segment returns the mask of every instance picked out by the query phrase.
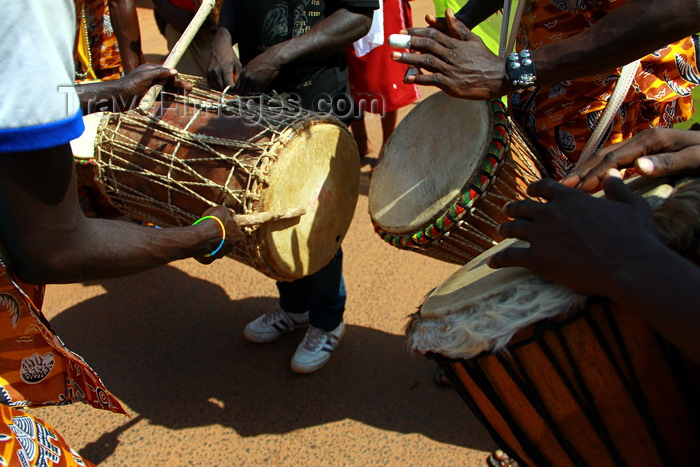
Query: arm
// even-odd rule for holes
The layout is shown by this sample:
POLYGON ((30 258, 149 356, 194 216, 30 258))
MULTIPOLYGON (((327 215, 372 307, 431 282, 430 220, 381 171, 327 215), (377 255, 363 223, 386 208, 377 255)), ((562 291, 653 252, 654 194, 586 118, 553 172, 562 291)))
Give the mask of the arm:
POLYGON ((503 224, 499 231, 504 237, 523 239, 531 245, 527 248, 510 248, 496 254, 488 260, 491 267, 521 266, 561 284, 584 293, 606 297, 614 304, 638 315, 690 357, 700 362, 700 312, 700 268, 663 244, 657 235, 650 208, 644 199, 630 191, 619 178, 614 177, 605 182, 606 199, 595 198, 581 191, 565 187, 549 178, 529 186, 528 194, 547 199, 544 204, 529 200, 512 203, 506 206, 506 213, 515 220, 503 224))
POLYGON ((142 51, 139 24, 134 0, 109 0, 108 5, 113 28, 118 42, 123 68, 125 74, 130 72, 146 61, 142 51))
POLYGON ((640 174, 648 176, 663 176, 675 173, 695 173, 700 172, 700 131, 657 128, 646 130, 620 143, 606 147, 596 153, 581 166, 574 169, 560 182, 566 186, 580 188, 586 191, 595 191, 606 178, 610 169, 620 169, 634 167, 640 174))
MULTIPOLYGON (((624 65, 666 45, 695 33, 700 22, 700 3, 696 0, 631 0, 604 17, 586 30, 565 40, 545 45, 532 51, 539 83, 546 84, 602 73, 624 65)), ((505 60, 491 53, 485 53, 483 43, 453 16, 446 14, 446 29, 444 33, 435 28, 411 29, 411 50, 421 54, 393 52, 392 59, 421 68, 433 73, 408 77, 406 82, 438 86, 450 95, 471 99, 484 99, 500 97, 511 90, 505 71, 505 60)))
POLYGON ((221 91, 230 86, 234 85, 241 70, 242 66, 239 59, 234 52, 232 48, 238 41, 235 36, 234 7, 233 0, 224 0, 221 5, 219 17, 219 24, 212 45, 211 53, 208 65, 207 74, 208 85, 213 89, 221 91))
POLYGON ((275 45, 271 47, 265 52, 276 58, 277 62, 282 66, 298 61, 325 57, 341 51, 346 47, 367 34, 371 26, 373 9, 357 9, 353 10, 341 8, 315 25, 306 33, 275 45))
POLYGON ((249 62, 243 69, 233 91, 244 94, 263 91, 277 76, 283 67, 300 61, 324 57, 339 52, 356 40, 364 36, 370 29, 373 10, 369 9, 350 10, 341 8, 312 27, 308 32, 272 46, 249 62))
POLYGON ((494 14, 503 7, 503 1, 499 0, 469 0, 455 15, 462 23, 470 29, 473 28, 494 14))
POLYGON ((545 84, 592 75, 619 67, 640 58, 673 42, 680 40, 697 32, 700 21, 700 3, 696 0, 631 0, 598 21, 590 28, 571 38, 544 46, 532 52, 540 81, 545 84))
POLYGON ((163 265, 174 260, 192 257, 206 263, 221 257, 232 249, 232 245, 243 238, 228 208, 220 207, 210 208, 204 215, 216 215, 226 226, 226 244, 216 256, 208 258, 202 257, 219 246, 222 236, 221 226, 215 220, 207 220, 190 227, 156 229, 122 221, 86 218, 80 209, 77 197, 76 176, 70 146, 66 144, 45 150, 0 154, 0 215, 4 220, 0 226, 0 235, 4 240, 15 271, 20 279, 29 283, 65 283, 127 275, 163 265))

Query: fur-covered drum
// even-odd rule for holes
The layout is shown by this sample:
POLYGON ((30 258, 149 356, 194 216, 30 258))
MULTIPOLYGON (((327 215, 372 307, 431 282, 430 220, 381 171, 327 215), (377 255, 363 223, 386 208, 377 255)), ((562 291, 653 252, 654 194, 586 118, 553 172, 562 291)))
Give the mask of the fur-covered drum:
POLYGON ((545 176, 544 169, 521 130, 511 121, 501 101, 472 101, 453 98, 439 91, 418 104, 399 124, 386 145, 372 176, 369 192, 369 210, 376 232, 387 242, 396 247, 418 252, 437 259, 462 265, 502 240, 496 229, 506 218, 500 210, 507 202, 526 198, 527 185, 545 176))
POLYGON ((100 123, 95 141, 97 169, 96 180, 105 196, 124 214, 165 227, 189 225, 211 206, 226 205, 239 215, 297 210, 306 212, 299 217, 269 222, 244 228, 246 240, 234 249, 230 256, 277 280, 293 280, 313 274, 328 263, 340 246, 353 217, 359 189, 359 158, 355 142, 345 125, 334 117, 310 112, 272 95, 242 97, 208 91, 199 81, 187 96, 163 93, 152 112, 145 114, 135 111, 105 114, 100 123))
MULTIPOLYGON (((520 268, 490 269, 485 263, 492 254, 521 241, 507 240, 462 268, 431 292, 411 319, 407 329, 408 347, 436 360, 459 394, 489 430, 498 445, 524 466, 555 466, 686 465, 693 462, 700 439, 700 366, 686 358, 635 315, 610 308, 604 300, 581 295, 520 268)), ((687 245, 688 228, 674 229, 675 217, 669 213, 700 211, 700 184, 696 181, 675 191, 655 212, 655 218, 665 241, 670 245, 687 245)), ((652 192, 651 198, 665 197, 671 188, 662 186, 652 192)), ((697 246, 686 251, 691 257, 697 246)), ((663 201, 649 199, 652 205, 663 201)))

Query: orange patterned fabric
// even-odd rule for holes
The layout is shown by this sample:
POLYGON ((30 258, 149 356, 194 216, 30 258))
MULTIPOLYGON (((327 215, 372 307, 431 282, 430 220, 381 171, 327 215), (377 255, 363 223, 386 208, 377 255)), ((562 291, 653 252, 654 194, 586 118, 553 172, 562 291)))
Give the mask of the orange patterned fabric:
POLYGON ((7 258, 0 245, 0 404, 18 407, 33 407, 63 405, 81 401, 97 408, 127 414, 121 404, 106 388, 97 375, 80 356, 67 349, 52 329, 40 309, 43 301, 44 287, 24 284, 18 281, 8 269, 7 258))
POLYGON ((51 426, 41 420, 16 409, 0 404, 0 464, 4 465, 73 467, 71 466, 93 466, 93 464, 81 458, 51 426))
MULTIPOLYGON (((620 75, 620 68, 590 77, 561 82, 539 88, 534 91, 512 96, 510 108, 515 118, 538 145, 554 177, 560 179, 572 169, 594 128, 620 75)), ((693 111, 691 91, 700 81, 696 46, 693 38, 686 38, 642 58, 633 85, 615 118, 605 145, 628 139, 637 132, 654 127, 669 127, 690 117, 693 111)), ((626 0, 591 1, 585 0, 527 0, 518 36, 518 51, 527 48, 533 50, 544 45, 563 40, 581 32, 613 10, 624 4, 626 0)))
POLYGON ((90 53, 91 63, 85 63, 79 59, 76 50, 76 65, 79 72, 86 72, 91 65, 96 80, 112 80, 120 78, 122 74, 121 57, 116 36, 111 23, 107 0, 75 0, 76 10, 78 17, 78 37, 80 33, 80 28, 84 27, 83 20, 87 28, 87 40, 90 53))

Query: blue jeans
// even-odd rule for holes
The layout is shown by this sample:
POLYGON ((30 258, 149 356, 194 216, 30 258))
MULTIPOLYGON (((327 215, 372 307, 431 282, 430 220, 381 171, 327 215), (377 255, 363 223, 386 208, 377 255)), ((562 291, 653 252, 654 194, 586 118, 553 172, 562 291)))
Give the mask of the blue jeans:
POLYGON ((276 282, 280 297, 280 308, 289 313, 303 313, 309 310, 309 322, 313 326, 329 332, 334 329, 342 322, 346 299, 346 292, 342 272, 342 264, 343 254, 340 247, 334 256, 328 264, 317 272, 309 276, 290 282, 276 282))

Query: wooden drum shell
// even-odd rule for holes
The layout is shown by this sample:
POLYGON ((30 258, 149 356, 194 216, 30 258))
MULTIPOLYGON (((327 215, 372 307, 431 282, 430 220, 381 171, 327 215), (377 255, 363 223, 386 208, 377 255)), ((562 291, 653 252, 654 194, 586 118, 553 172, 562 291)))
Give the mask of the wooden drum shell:
POLYGON ((243 228, 247 238, 229 256, 277 280, 293 280, 313 274, 327 264, 340 246, 353 216, 359 190, 359 158, 354 140, 345 126, 332 116, 316 114, 286 103, 276 96, 235 97, 212 92, 196 86, 192 93, 185 97, 164 93, 153 114, 143 115, 135 112, 107 114, 102 120, 96 139, 97 182, 103 193, 123 214, 164 227, 189 225, 211 206, 225 205, 239 215, 302 208, 307 212, 298 218, 273 221, 262 225, 243 228))
POLYGON ((525 466, 553 466, 686 465, 700 443, 700 407, 697 399, 700 389, 700 368, 680 355, 678 351, 632 314, 610 310, 600 303, 593 303, 586 309, 572 315, 528 327, 517 334, 503 351, 466 360, 455 360, 433 355, 462 398, 489 430, 500 447, 525 466))
MULTIPOLYGON (((488 267, 488 259, 503 248, 528 246, 524 241, 508 239, 473 260, 432 290, 411 319, 407 329, 408 347, 437 361, 455 389, 490 432, 498 445, 523 466, 608 466, 631 465, 658 466, 692 464, 700 438, 700 366, 680 353, 676 348, 631 311, 612 308, 605 299, 586 296, 535 275, 523 268, 511 267, 494 270, 488 267)), ((654 211, 655 222, 665 244, 692 258, 700 243, 690 233, 697 231, 700 202, 700 184, 697 179, 686 180, 628 179, 628 186, 645 197, 654 211)))

